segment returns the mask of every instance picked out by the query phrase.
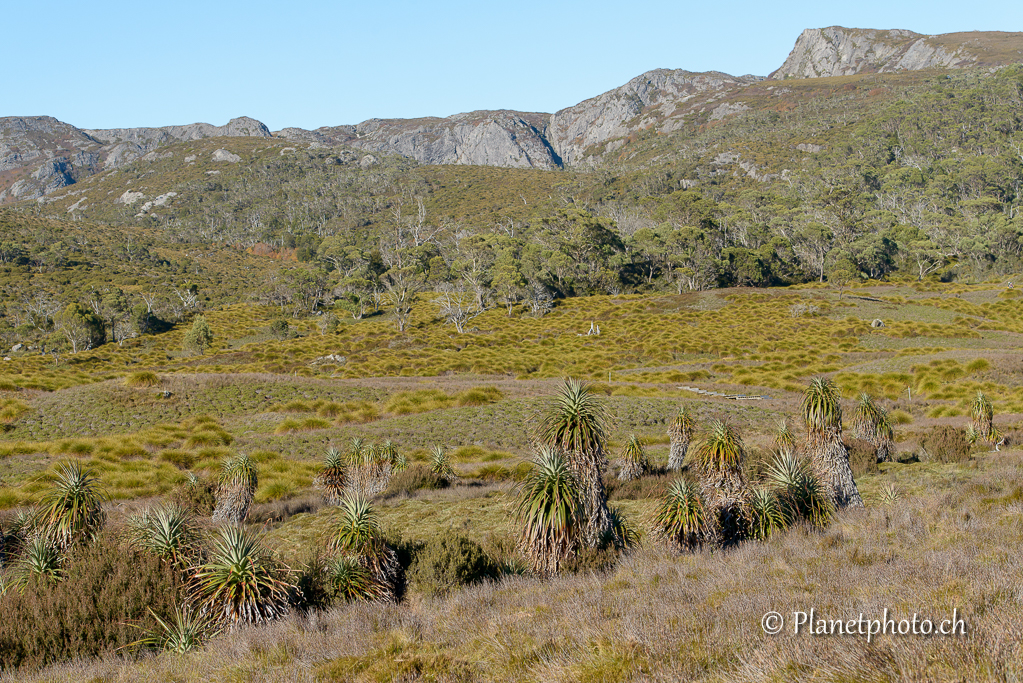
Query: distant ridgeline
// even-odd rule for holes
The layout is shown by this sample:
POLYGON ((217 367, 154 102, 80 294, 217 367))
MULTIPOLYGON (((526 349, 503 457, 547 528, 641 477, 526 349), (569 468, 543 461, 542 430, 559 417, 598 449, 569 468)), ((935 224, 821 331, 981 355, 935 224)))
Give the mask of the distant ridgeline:
POLYGON ((358 316, 387 298, 398 309, 422 291, 447 291, 450 306, 471 309, 495 305, 538 307, 558 296, 655 290, 682 292, 721 286, 764 286, 816 281, 844 285, 868 278, 1002 278, 1023 269, 1023 33, 959 33, 936 36, 832 27, 804 31, 784 64, 767 78, 661 69, 641 75, 621 87, 553 114, 482 110, 441 119, 371 120, 357 125, 271 131, 256 120, 241 117, 219 127, 207 125, 84 131, 49 117, 0 118, 0 201, 12 207, 0 215, 0 286, 4 287, 4 329, 44 329, 59 307, 122 296, 129 311, 142 304, 172 319, 202 307, 255 298, 296 316, 338 306, 358 316))

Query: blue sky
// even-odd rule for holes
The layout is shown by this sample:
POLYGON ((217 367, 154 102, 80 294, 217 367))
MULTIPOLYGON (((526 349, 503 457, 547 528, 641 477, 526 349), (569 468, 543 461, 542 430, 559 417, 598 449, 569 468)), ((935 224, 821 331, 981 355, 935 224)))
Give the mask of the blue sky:
POLYGON ((663 67, 765 75, 782 63, 803 28, 836 25, 873 28, 904 28, 923 33, 981 30, 1023 31, 1023 2, 820 2, 574 2, 408 2, 389 0, 332 3, 295 0, 290 2, 182 1, 165 3, 54 0, 45 4, 11 3, 4 9, 4 37, 0 44, 0 116, 48 114, 82 128, 157 126, 203 121, 220 125, 241 114, 257 118, 274 130, 289 126, 309 128, 359 122, 369 118, 444 116, 475 109, 510 109, 551 112, 609 90, 648 70, 663 67))

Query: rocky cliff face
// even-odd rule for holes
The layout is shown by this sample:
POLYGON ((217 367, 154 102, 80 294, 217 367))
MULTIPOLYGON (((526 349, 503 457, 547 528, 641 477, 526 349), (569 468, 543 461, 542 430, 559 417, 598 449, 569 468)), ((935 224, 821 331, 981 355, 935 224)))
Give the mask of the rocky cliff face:
POLYGON ((716 94, 741 88, 762 78, 753 76, 734 77, 720 72, 694 73, 682 70, 657 69, 641 75, 622 86, 574 106, 559 111, 552 116, 546 133, 551 144, 566 164, 579 163, 588 148, 624 138, 638 129, 654 125, 660 130, 672 130, 670 120, 677 111, 688 109, 687 103, 701 95, 716 94))
POLYGON ((801 34, 789 56, 780 68, 770 75, 770 79, 811 78, 932 68, 961 68, 984 64, 1001 64, 1022 61, 1023 33, 981 32, 958 33, 929 36, 903 30, 876 30, 850 29, 834 26, 821 29, 807 29, 801 34))
POLYGON ((562 164, 542 133, 550 115, 509 111, 476 111, 443 118, 401 119, 372 119, 356 125, 321 128, 313 131, 291 128, 280 131, 276 135, 300 142, 315 142, 331 145, 342 144, 372 152, 396 152, 426 164, 460 164, 514 167, 555 168, 562 164))

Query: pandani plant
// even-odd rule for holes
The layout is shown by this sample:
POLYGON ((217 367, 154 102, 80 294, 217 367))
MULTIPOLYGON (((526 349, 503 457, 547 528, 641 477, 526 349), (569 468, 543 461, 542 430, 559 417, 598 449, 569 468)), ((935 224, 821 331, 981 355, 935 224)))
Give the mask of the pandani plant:
POLYGON ((624 548, 624 541, 615 534, 612 516, 607 503, 607 496, 601 475, 607 466, 606 445, 608 438, 610 418, 604 406, 585 384, 569 379, 551 399, 545 404, 534 418, 534 441, 540 446, 545 446, 563 454, 577 482, 582 500, 584 516, 582 540, 587 547, 596 548, 610 539, 615 546, 624 548))
POLYGON ((812 469, 836 508, 848 507, 863 507, 863 502, 855 483, 849 462, 848 452, 842 440, 842 410, 838 388, 830 379, 818 376, 812 379, 804 393, 801 404, 802 417, 806 428, 806 452, 810 455, 812 469))

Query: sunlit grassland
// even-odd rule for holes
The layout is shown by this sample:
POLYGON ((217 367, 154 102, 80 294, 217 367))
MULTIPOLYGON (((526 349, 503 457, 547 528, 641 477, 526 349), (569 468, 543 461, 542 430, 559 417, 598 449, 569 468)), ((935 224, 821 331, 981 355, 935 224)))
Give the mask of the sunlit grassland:
POLYGON ((897 285, 861 287, 844 294, 814 285, 774 290, 729 290, 673 295, 594 297, 563 300, 542 319, 495 309, 479 317, 464 335, 443 324, 423 296, 408 334, 398 334, 386 309, 363 320, 344 319, 336 333, 321 334, 314 320, 291 320, 288 339, 276 339, 266 334, 279 309, 239 304, 206 313, 216 340, 204 357, 181 353, 182 329, 59 358, 19 355, 0 366, 0 469, 4 476, 0 508, 36 501, 57 459, 77 456, 95 466, 115 499, 164 495, 191 472, 214 473, 223 459, 238 452, 259 453, 260 483, 256 501, 281 500, 307 493, 325 448, 359 437, 370 443, 392 440, 414 461, 437 445, 460 452, 455 461, 462 474, 490 481, 508 480, 530 452, 529 425, 538 401, 559 377, 572 376, 589 380, 594 390, 605 396, 614 419, 616 445, 630 432, 656 445, 651 457, 660 460, 666 423, 680 400, 693 401, 702 419, 726 418, 737 424, 752 442, 767 445, 778 422, 794 413, 793 402, 813 374, 834 377, 847 400, 864 391, 886 400, 901 425, 928 419, 966 419, 970 400, 979 390, 990 396, 1005 427, 1013 428, 1023 410, 1023 372, 1017 356, 1023 344, 1016 301, 992 284, 944 288, 897 285), (701 397, 682 388, 691 386, 738 394, 767 395, 764 401, 739 402, 701 397), (329 354, 346 358, 340 365, 313 363, 329 354), (814 314, 797 313, 796 304, 813 304, 814 314), (600 327, 600 336, 586 334, 592 324, 600 327))

